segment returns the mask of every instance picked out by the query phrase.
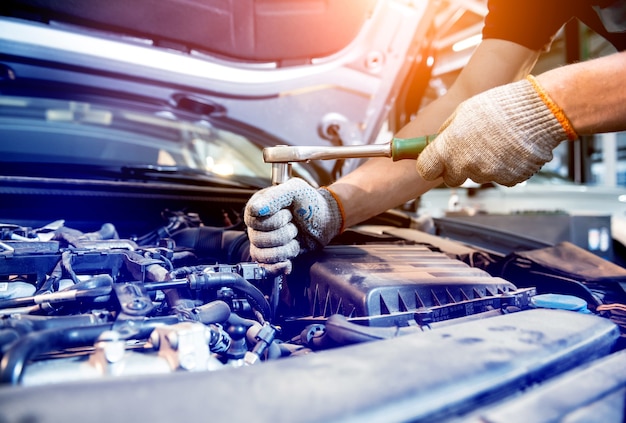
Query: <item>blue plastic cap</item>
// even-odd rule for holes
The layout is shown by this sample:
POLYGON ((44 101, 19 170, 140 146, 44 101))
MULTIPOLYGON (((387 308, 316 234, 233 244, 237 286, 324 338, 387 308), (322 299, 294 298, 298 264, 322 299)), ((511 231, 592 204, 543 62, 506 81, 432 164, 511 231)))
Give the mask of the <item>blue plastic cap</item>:
POLYGON ((560 294, 540 294, 531 298, 531 305, 538 308, 560 309, 585 313, 589 313, 586 301, 576 296, 560 294))

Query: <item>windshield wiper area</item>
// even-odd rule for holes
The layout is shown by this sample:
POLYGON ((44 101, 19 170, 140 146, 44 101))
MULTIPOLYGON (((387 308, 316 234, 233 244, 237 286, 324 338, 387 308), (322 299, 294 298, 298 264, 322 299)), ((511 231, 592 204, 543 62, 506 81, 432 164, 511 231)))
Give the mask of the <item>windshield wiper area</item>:
POLYGON ((125 165, 120 168, 123 180, 140 180, 144 181, 151 180, 185 183, 220 185, 224 185, 236 188, 257 188, 267 186, 267 181, 261 179, 244 177, 238 175, 226 176, 216 174, 205 170, 181 166, 154 165, 152 164, 139 164, 135 165, 125 165))

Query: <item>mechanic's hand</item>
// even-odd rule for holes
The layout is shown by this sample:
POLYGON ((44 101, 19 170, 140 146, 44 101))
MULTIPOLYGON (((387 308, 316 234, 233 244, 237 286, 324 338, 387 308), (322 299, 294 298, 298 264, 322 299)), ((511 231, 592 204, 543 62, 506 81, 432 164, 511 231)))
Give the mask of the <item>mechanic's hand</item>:
POLYGON ((343 221, 339 203, 327 188, 315 189, 302 179, 292 178, 282 184, 264 189, 254 194, 245 206, 244 220, 248 228, 248 234, 250 241, 250 253, 253 260, 257 261, 272 274, 283 272, 287 274, 291 272, 291 259, 300 254, 321 248, 341 232, 343 221))
POLYGON ((512 186, 529 178, 551 159, 553 150, 562 140, 578 138, 576 133, 562 111, 541 88, 533 77, 486 91, 462 102, 443 125, 437 137, 417 158, 417 169, 424 179, 433 180, 441 176, 448 186, 460 186, 468 177, 477 183, 496 182, 503 185, 512 186))

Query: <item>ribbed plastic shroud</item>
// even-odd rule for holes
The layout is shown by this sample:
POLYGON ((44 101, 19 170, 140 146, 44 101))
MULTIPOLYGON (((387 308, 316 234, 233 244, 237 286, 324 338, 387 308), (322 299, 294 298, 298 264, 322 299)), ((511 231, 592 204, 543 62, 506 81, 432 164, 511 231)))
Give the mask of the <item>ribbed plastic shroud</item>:
POLYGON ((483 270, 471 267, 463 262, 423 246, 366 245, 362 246, 328 246, 310 269, 311 281, 309 296, 312 317, 327 317, 333 314, 340 314, 352 318, 366 318, 365 324, 376 325, 401 324, 413 319, 422 320, 418 323, 427 323, 471 315, 507 305, 526 306, 534 289, 518 290, 516 286, 501 278, 493 277, 483 270))

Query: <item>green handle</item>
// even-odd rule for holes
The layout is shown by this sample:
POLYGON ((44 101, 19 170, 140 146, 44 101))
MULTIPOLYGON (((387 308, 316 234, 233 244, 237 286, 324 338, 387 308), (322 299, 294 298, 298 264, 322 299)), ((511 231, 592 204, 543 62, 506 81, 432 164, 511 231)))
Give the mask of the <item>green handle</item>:
POLYGON ((428 144, 434 140, 437 134, 433 134, 415 138, 403 139, 393 137, 391 144, 391 155, 394 162, 402 159, 416 159, 428 144))

